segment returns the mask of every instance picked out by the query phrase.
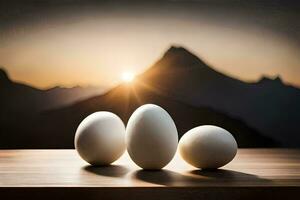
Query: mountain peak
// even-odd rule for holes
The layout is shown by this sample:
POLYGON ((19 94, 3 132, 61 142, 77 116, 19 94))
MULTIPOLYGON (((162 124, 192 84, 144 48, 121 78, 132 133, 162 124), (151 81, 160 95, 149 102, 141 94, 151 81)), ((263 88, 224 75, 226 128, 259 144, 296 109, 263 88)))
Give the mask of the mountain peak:
POLYGON ((7 73, 3 68, 0 68, 0 84, 6 84, 11 82, 7 73))
POLYGON ((179 46, 175 46, 173 45, 166 51, 165 55, 176 55, 180 54, 185 55, 183 54, 187 55, 191 55, 195 57, 197 56, 194 55, 189 51, 183 47, 179 46))
POLYGON ((273 79, 274 81, 282 83, 283 82, 281 76, 279 75, 277 76, 273 79))
POLYGON ((177 46, 173 45, 166 51, 169 52, 184 51, 189 51, 187 50, 183 47, 181 46, 177 46))
POLYGON ((263 76, 258 82, 259 83, 272 83, 283 84, 283 83, 282 79, 280 75, 278 75, 274 77, 263 76))
POLYGON ((173 60, 173 61, 178 64, 176 65, 179 66, 181 62, 181 66, 185 67, 190 66, 195 63, 202 65, 200 66, 204 66, 208 67, 207 64, 198 57, 193 53, 185 48, 181 46, 176 46, 172 45, 165 53, 163 57, 166 60, 173 60))

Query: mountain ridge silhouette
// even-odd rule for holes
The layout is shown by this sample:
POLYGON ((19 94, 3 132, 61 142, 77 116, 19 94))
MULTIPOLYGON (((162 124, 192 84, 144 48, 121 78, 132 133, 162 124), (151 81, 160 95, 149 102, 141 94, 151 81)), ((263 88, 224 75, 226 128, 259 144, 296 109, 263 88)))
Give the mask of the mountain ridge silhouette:
MULTIPOLYGON (((27 121, 23 132, 17 127, 13 127, 13 134, 2 136, 7 140, 0 142, 0 148, 73 148, 73 137, 79 123, 85 117, 93 112, 104 110, 116 113, 126 122, 133 111, 138 107, 146 103, 152 103, 157 104, 165 108, 173 118, 178 128, 179 136, 195 126, 206 124, 218 125, 230 131, 237 140, 240 147, 280 147, 300 146, 300 141, 297 137, 297 130, 284 125, 300 119, 295 111, 285 116, 284 109, 290 110, 289 102, 295 104, 297 100, 288 100, 298 93, 298 89, 286 85, 280 80, 265 79, 254 83, 247 83, 228 76, 212 68, 185 48, 172 46, 163 54, 161 58, 142 74, 138 75, 132 83, 123 83, 102 94, 62 107, 40 112, 27 121), (274 127, 280 130, 284 128, 288 131, 275 135, 268 129, 273 124, 268 120, 268 116, 282 127, 274 127), (258 117, 261 121, 256 128, 251 119, 258 117), (273 100, 266 104, 269 98, 273 100), (20 139, 15 139, 17 134, 20 139), (268 82, 272 84, 264 84, 268 82)), ((16 121, 5 121, 4 117, 0 118, 0 129, 0 133, 6 133, 16 121)))
POLYGON ((93 87, 82 87, 76 86, 71 88, 67 88, 59 86, 53 87, 45 90, 36 88, 32 86, 26 84, 13 81, 10 77, 6 70, 2 67, 0 67, 0 85, 1 83, 0 92, 0 108, 8 108, 16 112, 29 112, 30 109, 32 113, 33 112, 38 112, 49 109, 52 109, 68 105, 77 101, 102 93, 103 90, 101 88, 93 87))
POLYGON ((284 146, 295 147, 300 146, 300 133, 297 128, 300 117, 300 89, 290 85, 285 84, 279 76, 274 78, 263 78, 257 82, 251 83, 245 82, 226 75, 216 70, 208 65, 203 61, 183 47, 171 47, 157 63, 142 75, 147 84, 156 89, 162 93, 166 93, 170 97, 175 99, 197 107, 206 106, 227 114, 232 117, 240 119, 263 134, 277 140, 282 142, 284 146), (154 78, 159 75, 162 78, 154 78))
MULTIPOLYGON (((206 107, 222 113, 233 119, 238 119, 265 136, 271 138, 286 147, 296 147, 300 146, 300 134, 297 127, 300 116, 300 107, 297 102, 300 102, 300 91, 298 88, 284 84, 280 77, 270 78, 265 77, 254 83, 248 83, 234 78, 217 71, 208 65, 194 54, 182 47, 172 46, 162 55, 162 57, 143 73, 136 77, 135 85, 143 85, 151 89, 153 93, 195 107, 195 109, 206 107)), ((99 95, 98 101, 102 101, 99 95)), ((115 90, 115 88, 108 92, 115 90)))

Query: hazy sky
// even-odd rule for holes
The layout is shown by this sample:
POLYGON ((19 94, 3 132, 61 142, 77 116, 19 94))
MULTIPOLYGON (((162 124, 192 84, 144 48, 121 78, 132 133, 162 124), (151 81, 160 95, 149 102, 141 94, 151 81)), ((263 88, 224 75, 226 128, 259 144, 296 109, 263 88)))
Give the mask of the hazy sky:
POLYGON ((68 86, 81 85, 96 85, 108 87, 119 82, 122 73, 128 71, 139 73, 143 71, 157 60, 172 45, 179 45, 187 48, 216 69, 230 75, 246 81, 255 81, 263 75, 272 76, 280 75, 286 82, 300 86, 300 22, 299 5, 291 1, 251 1, 247 3, 240 1, 227 1, 221 4, 216 1, 162 1, 154 3, 145 2, 141 3, 123 3, 116 1, 103 2, 74 0, 32 1, 4 1, 0 0, 0 63, 10 74, 13 79, 27 83, 40 88, 46 88, 58 85, 68 86))

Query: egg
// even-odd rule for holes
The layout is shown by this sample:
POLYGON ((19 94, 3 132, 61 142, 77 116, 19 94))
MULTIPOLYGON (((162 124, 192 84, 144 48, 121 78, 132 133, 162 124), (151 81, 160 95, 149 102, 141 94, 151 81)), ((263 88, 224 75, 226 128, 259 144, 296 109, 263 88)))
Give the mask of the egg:
POLYGON ((226 130, 222 128, 216 126, 210 125, 204 125, 192 129, 185 133, 180 140, 178 146, 179 152, 182 158, 188 163, 198 168, 207 169, 213 169, 221 167, 225 165, 231 161, 235 156, 237 152, 237 143, 233 136, 226 130))
POLYGON ((81 158, 92 165, 108 165, 118 159, 124 152, 126 148, 125 143, 125 128, 124 124, 120 118, 116 115, 110 112, 101 111, 103 112, 96 112, 86 117, 79 125, 76 131, 74 141, 75 147, 77 151, 81 158))
POLYGON ((134 112, 129 119, 126 129, 126 140, 127 150, 132 160, 140 167, 144 169, 153 170, 161 169, 171 161, 177 149, 178 140, 178 136, 176 127, 174 122, 170 115, 164 109, 159 106, 152 104, 147 104, 140 107, 136 110, 134 112))

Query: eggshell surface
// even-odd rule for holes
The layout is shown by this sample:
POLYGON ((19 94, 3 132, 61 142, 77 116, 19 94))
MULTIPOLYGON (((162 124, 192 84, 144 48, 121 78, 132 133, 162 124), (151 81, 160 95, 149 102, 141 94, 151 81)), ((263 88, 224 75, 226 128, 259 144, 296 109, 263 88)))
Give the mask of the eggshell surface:
POLYGON ((182 137, 179 142, 179 152, 182 158, 188 163, 198 168, 207 169, 213 169, 221 167, 225 165, 231 161, 235 156, 237 152, 237 145, 236 141, 232 135, 226 130, 222 128, 216 126, 208 125, 204 125, 192 129, 185 133, 182 137))
POLYGON ((127 150, 132 160, 139 166, 144 169, 148 169, 153 170, 162 168, 170 162, 174 155, 176 151, 178 142, 178 136, 176 127, 174 122, 170 115, 162 108, 156 105, 152 104, 147 104, 140 107, 133 113, 128 122, 126 129, 126 140, 127 150))
POLYGON ((93 165, 108 165, 119 158, 124 152, 126 148, 125 143, 125 128, 124 124, 120 118, 116 115, 110 112, 101 111, 103 112, 96 112, 86 117, 79 125, 76 132, 74 141, 75 147, 82 159, 93 165))

